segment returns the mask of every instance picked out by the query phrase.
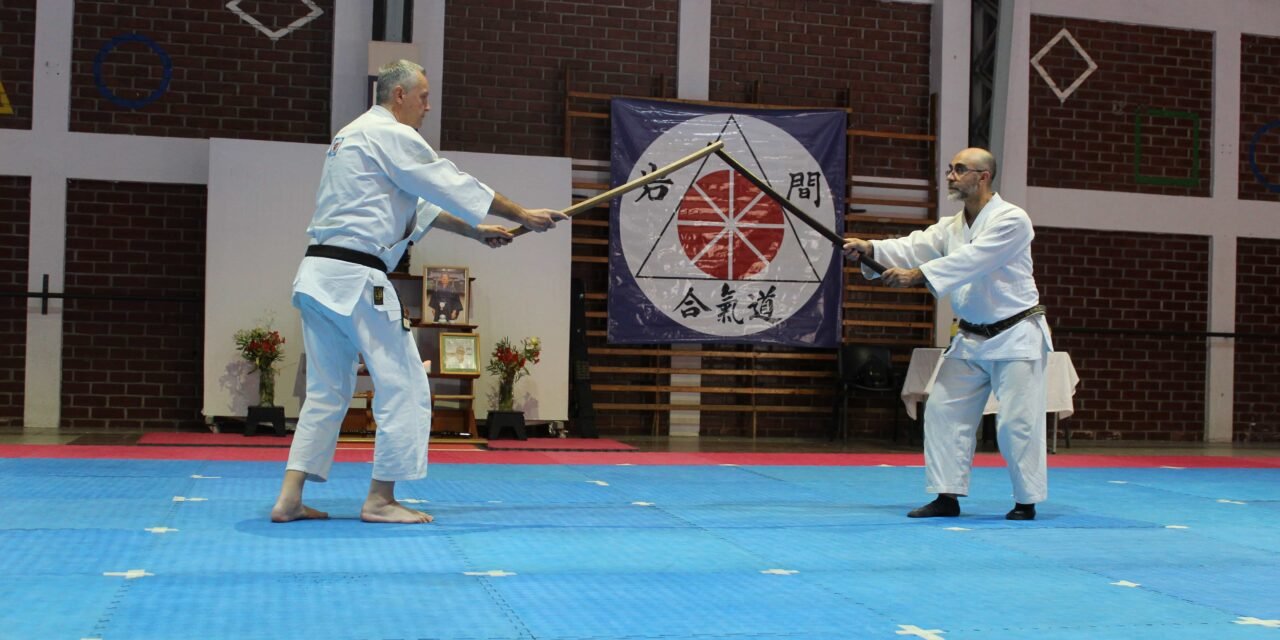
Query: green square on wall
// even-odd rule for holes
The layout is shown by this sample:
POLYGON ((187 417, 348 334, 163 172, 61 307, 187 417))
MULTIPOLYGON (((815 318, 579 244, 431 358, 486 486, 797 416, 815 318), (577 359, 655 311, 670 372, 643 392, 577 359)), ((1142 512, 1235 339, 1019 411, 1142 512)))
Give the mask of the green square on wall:
POLYGON ((1200 118, 1197 113, 1151 108, 1146 108, 1135 113, 1135 155, 1134 168, 1135 180, 1138 184, 1193 187, 1198 186, 1200 175, 1200 118), (1183 178, 1148 176, 1142 174, 1143 143, 1142 132, 1143 120, 1150 118, 1166 118, 1191 121, 1192 164, 1190 177, 1183 178))

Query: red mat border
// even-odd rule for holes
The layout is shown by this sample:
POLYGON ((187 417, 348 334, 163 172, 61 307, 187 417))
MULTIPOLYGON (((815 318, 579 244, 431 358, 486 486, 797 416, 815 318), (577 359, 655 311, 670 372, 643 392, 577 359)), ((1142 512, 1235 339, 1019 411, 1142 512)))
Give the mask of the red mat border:
MULTIPOLYGON (((448 464, 521 464, 606 465, 623 464, 646 465, 836 466, 923 466, 923 454, 865 453, 728 453, 521 451, 497 451, 476 449, 472 451, 442 450, 430 452, 430 462, 448 464)), ((19 445, 0 445, 0 458, 194 460, 284 462, 289 451, 281 447, 223 447, 211 446, 189 447, 98 445, 19 445)), ((1055 468, 1135 468, 1168 466, 1190 468, 1280 468, 1280 457, 1078 455, 1060 454, 1049 457, 1049 466, 1055 468)), ((337 462, 372 462, 373 449, 343 449, 341 443, 335 457, 337 462)), ((1006 464, 998 454, 977 454, 974 465, 980 467, 1002 467, 1006 464)))
POLYGON ((498 451, 585 451, 608 452, 633 452, 638 451, 636 447, 615 440, 604 438, 532 438, 525 440, 489 440, 486 445, 489 450, 498 451))
POLYGON ((246 436, 241 433, 183 432, 148 432, 139 437, 135 444, 139 446, 220 446, 289 447, 293 439, 293 433, 280 437, 268 432, 252 436, 246 436))

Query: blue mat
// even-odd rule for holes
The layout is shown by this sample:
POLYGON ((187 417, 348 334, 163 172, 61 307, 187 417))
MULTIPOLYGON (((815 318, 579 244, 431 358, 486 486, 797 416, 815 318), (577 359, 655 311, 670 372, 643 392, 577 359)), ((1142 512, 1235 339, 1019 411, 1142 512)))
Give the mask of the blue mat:
POLYGON ((238 462, 0 459, 0 638, 202 639, 228 638, 391 639, 880 638, 1280 638, 1280 469, 1058 469, 1051 471, 1051 496, 1034 522, 1007 522, 1008 480, 1004 469, 974 469, 974 491, 959 519, 910 520, 904 512, 926 501, 921 468, 878 467, 433 465, 428 479, 398 485, 398 495, 437 517, 431 525, 368 525, 357 519, 370 474, 368 464, 337 464, 329 483, 307 485, 307 503, 331 513, 333 520, 276 525, 266 518, 282 472, 281 464, 238 462))

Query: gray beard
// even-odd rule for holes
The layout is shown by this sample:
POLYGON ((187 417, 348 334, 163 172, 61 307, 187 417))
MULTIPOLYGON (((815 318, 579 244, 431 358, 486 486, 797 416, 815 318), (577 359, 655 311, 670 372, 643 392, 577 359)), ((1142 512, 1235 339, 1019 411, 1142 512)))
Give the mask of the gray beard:
POLYGON ((949 189, 947 196, 948 201, 961 201, 965 200, 965 194, 964 194, 958 190, 949 189))

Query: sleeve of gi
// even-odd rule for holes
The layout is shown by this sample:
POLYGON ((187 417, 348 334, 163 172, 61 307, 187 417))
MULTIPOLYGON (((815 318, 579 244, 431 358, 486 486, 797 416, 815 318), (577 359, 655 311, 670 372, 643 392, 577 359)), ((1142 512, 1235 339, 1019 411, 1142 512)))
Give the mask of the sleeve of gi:
POLYGON ((1020 209, 1000 217, 979 231, 969 244, 964 244, 947 255, 919 265, 936 297, 944 297, 956 288, 983 277, 1006 265, 1021 252, 1026 250, 1035 236, 1029 217, 1020 209))
MULTIPOLYGON (((888 268, 916 268, 929 261, 942 257, 944 254, 946 242, 944 226, 953 222, 950 218, 900 238, 872 241, 874 249, 873 258, 888 268)), ((862 271, 867 278, 880 277, 865 266, 862 271)))
POLYGON ((410 242, 417 243, 420 239, 429 229, 435 219, 444 210, 440 207, 420 198, 417 203, 414 226, 410 233, 408 238, 410 242))
MULTIPOLYGON (((474 177, 458 169, 454 163, 438 155, 418 133, 405 125, 395 125, 388 135, 381 135, 374 145, 384 156, 385 168, 389 177, 400 189, 417 196, 437 207, 431 218, 442 209, 476 227, 485 219, 494 197, 494 190, 474 177)), ((422 217, 424 209, 419 202, 418 217, 422 217)))

